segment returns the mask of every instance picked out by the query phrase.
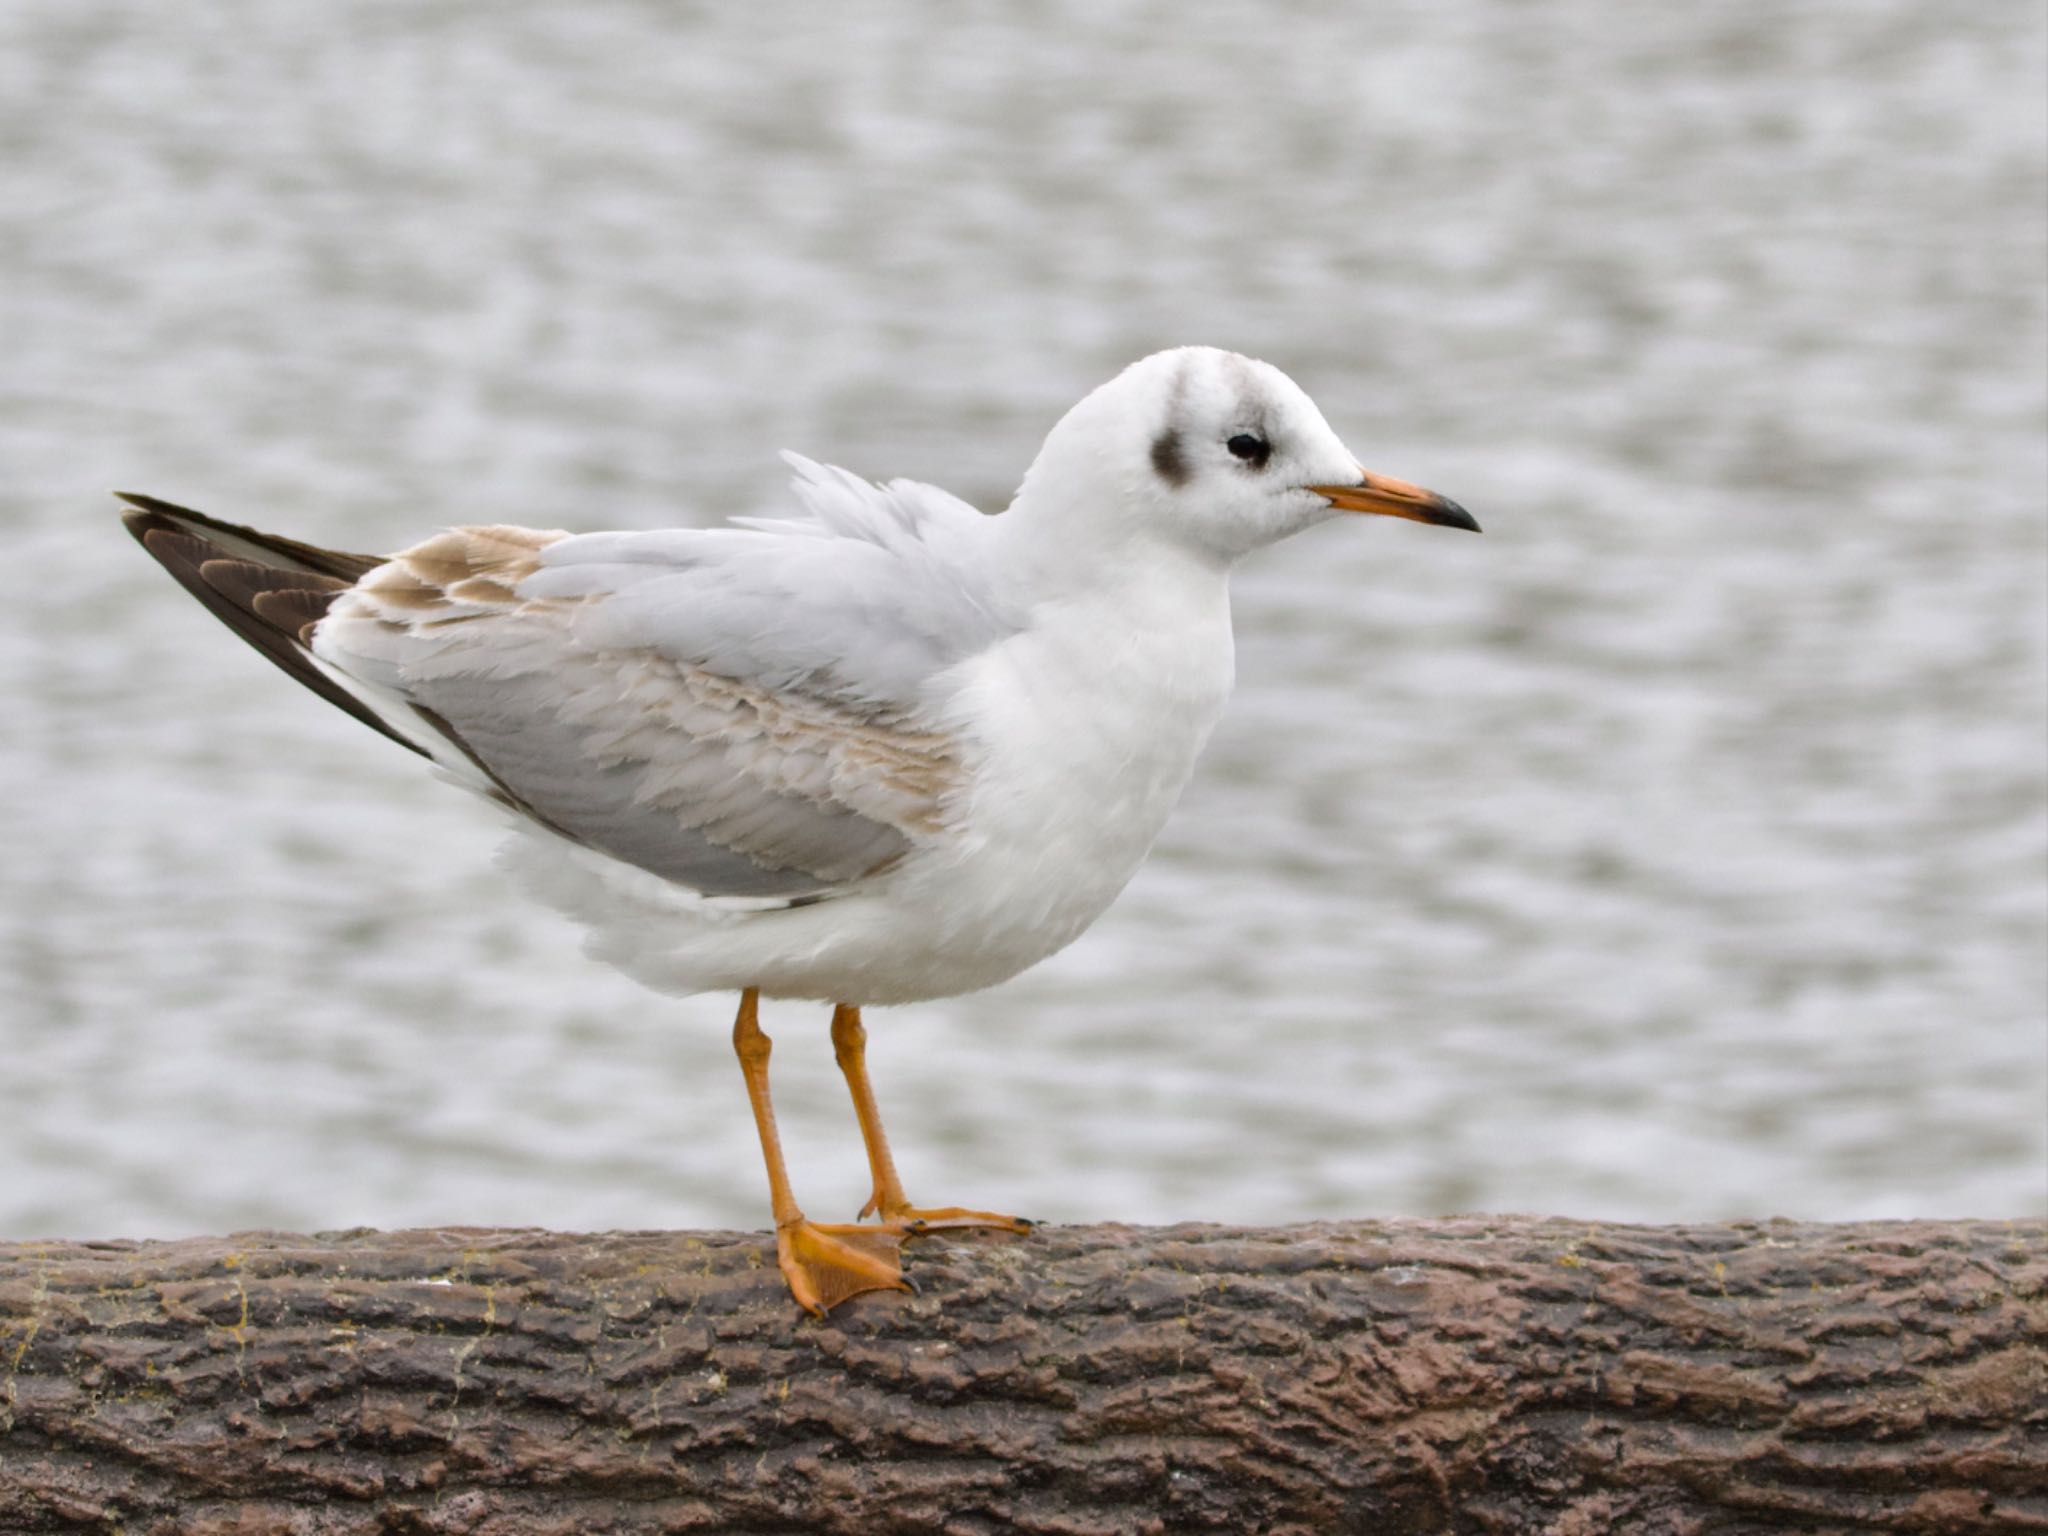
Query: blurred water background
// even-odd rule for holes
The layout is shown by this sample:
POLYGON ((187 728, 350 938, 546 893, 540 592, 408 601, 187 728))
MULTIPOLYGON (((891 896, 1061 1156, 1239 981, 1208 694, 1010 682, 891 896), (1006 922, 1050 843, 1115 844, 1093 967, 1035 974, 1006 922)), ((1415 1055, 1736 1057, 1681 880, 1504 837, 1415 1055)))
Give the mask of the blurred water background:
MULTIPOLYGON (((493 869, 494 816, 263 665, 125 539, 106 491, 120 485, 347 549, 389 549, 453 520, 643 527, 784 506, 779 447, 1001 506, 1056 415, 1129 359, 1188 340, 1248 350, 1290 370, 1368 464, 1462 499, 1486 537, 1346 521, 1263 555, 1238 580, 1239 696, 1177 818, 1123 902, 1071 951, 991 994, 871 1015, 874 1070, 913 1194, 1060 1218, 1249 1220, 1518 1208, 1598 1218, 2039 1214, 2048 1203, 2048 54, 2040 5, 1282 4, 789 5, 14 2, 0 13, 0 1236, 127 1234, 432 1222, 765 1226, 765 1191, 721 997, 663 1000, 586 961, 567 922, 522 904, 493 869)), ((776 1087, 801 1198, 819 1216, 848 1216, 867 1191, 821 1008, 775 1007, 776 1087)))

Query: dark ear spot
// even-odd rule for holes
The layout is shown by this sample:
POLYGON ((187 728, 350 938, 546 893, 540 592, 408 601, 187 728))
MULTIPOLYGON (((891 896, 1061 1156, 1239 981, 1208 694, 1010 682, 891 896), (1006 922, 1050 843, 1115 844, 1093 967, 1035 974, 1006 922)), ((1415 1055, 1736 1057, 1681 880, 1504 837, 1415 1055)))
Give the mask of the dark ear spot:
POLYGON ((1163 432, 1153 440, 1150 452, 1151 463, 1157 474, 1171 485, 1178 487, 1188 480, 1190 472, 1180 432, 1170 429, 1163 432))

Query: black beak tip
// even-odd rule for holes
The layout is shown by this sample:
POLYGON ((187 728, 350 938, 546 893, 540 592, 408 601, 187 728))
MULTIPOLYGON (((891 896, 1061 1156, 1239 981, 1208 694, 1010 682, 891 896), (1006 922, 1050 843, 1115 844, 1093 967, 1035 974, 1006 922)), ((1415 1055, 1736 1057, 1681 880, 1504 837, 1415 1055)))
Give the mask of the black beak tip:
POLYGON ((1477 533, 1483 531, 1475 518, 1459 504, 1446 498, 1438 498, 1438 503, 1432 510, 1431 521, 1439 525, 1461 529, 1477 533))

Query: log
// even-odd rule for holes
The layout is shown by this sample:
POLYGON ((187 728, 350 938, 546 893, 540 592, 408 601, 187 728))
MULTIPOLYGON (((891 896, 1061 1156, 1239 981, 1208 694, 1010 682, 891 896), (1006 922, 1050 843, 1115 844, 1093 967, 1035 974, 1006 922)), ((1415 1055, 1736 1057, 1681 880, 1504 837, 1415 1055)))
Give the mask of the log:
POLYGON ((816 1323, 787 1299, 766 1234, 430 1230, 0 1246, 0 1531, 495 1536, 654 1531, 907 1533, 1402 1532, 2048 1531, 2048 1227, 2036 1222, 1775 1223, 1650 1227, 1478 1218, 1252 1229, 1083 1227, 923 1240, 906 1251, 922 1295, 868 1294, 816 1323))

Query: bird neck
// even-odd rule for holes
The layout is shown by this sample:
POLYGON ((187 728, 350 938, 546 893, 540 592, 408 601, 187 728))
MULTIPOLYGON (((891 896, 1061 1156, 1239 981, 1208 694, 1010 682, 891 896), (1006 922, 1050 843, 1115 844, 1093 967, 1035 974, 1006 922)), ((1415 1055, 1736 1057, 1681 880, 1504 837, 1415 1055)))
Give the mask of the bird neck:
POLYGON ((1232 562, 1201 546, 1163 536, 1157 524, 1134 514, 1125 503, 1104 504, 1099 485, 1084 495, 1034 473, 1006 512, 994 519, 998 557, 1005 582, 1026 602, 1085 602, 1120 609, 1137 622, 1165 622, 1174 612, 1208 614, 1220 608, 1227 614, 1228 581, 1232 562))

